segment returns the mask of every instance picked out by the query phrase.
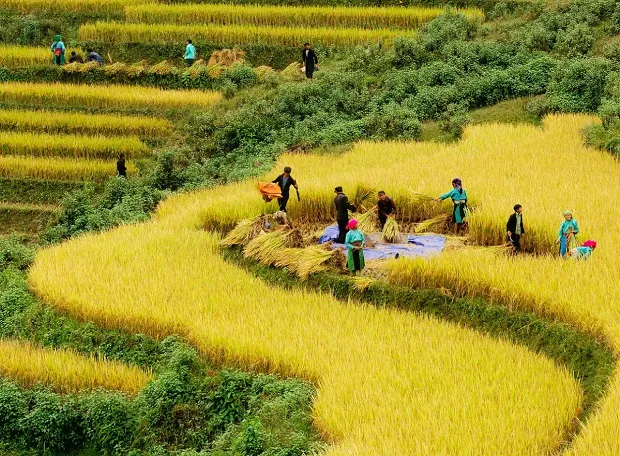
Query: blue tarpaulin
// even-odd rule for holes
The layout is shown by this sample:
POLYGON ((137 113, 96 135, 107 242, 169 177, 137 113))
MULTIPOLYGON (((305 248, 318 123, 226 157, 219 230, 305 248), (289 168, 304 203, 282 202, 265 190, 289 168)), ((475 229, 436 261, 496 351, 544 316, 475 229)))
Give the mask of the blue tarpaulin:
MULTIPOLYGON (((369 238, 374 242, 374 248, 364 248, 364 256, 366 260, 373 260, 394 258, 398 253, 400 257, 425 257, 435 255, 439 253, 444 249, 445 243, 445 237, 437 235, 419 235, 407 234, 402 237, 408 241, 398 244, 382 243, 380 233, 370 234, 369 238)), ((338 236, 338 229, 337 225, 332 225, 327 227, 319 240, 319 245, 334 240, 333 248, 337 248, 341 247, 347 250, 347 246, 335 242, 338 236)))

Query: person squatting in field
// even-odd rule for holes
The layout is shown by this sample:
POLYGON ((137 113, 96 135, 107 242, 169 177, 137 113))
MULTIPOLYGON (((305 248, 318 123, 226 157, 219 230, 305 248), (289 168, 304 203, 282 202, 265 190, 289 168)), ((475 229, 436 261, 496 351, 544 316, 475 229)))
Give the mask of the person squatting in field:
POLYGON ((118 159, 116 164, 117 170, 117 176, 126 178, 127 177, 126 172, 127 171, 125 159, 125 155, 123 153, 119 154, 118 159))
POLYGON ((334 190, 336 194, 334 201, 336 209, 336 218, 339 230, 337 242, 341 244, 345 244, 347 232, 347 227, 349 220, 348 211, 356 212, 356 208, 354 205, 350 204, 347 196, 345 195, 341 186, 337 186, 334 190))
POLYGON ((555 243, 559 245, 559 254, 561 257, 565 257, 568 251, 572 250, 573 248, 577 247, 577 235, 579 232, 579 226, 577 221, 573 217, 572 211, 566 210, 563 214, 565 220, 562 223, 559 230, 558 238, 555 243))
POLYGON ((522 213, 523 209, 520 204, 516 204, 513 209, 514 209, 514 213, 510 215, 506 226, 507 234, 509 240, 514 247, 514 251, 517 255, 521 250, 521 243, 520 245, 521 238, 525 233, 522 213))
POLYGON ((579 260, 585 260, 589 259, 592 253, 597 245, 596 241, 592 240, 587 240, 580 246, 572 249, 567 254, 570 259, 579 260))
POLYGON ((396 211, 396 207, 394 201, 390 197, 386 195, 385 191, 382 190, 378 192, 377 209, 378 217, 381 229, 383 229, 387 220, 388 216, 396 211))
POLYGON ((362 232, 357 229, 358 223, 356 219, 352 219, 348 222, 346 227, 348 231, 345 239, 345 243, 348 250, 347 265, 352 274, 355 275, 358 271, 362 271, 364 269, 365 265, 363 250, 364 244, 364 236, 362 232))
POLYGON ((50 51, 54 54, 54 63, 57 65, 65 65, 65 54, 66 48, 64 43, 62 40, 62 36, 59 34, 55 36, 55 37, 53 42, 50 47, 50 51))
POLYGON ((455 226, 455 234, 458 234, 462 229, 467 213, 467 194, 462 185, 462 182, 460 178, 453 178, 452 183, 453 189, 450 191, 440 196, 436 201, 442 201, 450 197, 454 205, 452 217, 452 221, 455 226))
POLYGON ((315 69, 318 69, 317 64, 318 66, 318 59, 314 50, 311 48, 309 43, 305 43, 302 52, 302 62, 305 69, 305 74, 308 79, 312 79, 315 69))
POLYGON ((288 201, 290 197, 290 187, 292 186, 298 191, 298 185, 295 179, 290 175, 292 169, 288 166, 283 169, 283 173, 271 182, 273 183, 277 183, 281 190, 282 197, 278 198, 279 210, 286 213, 286 208, 288 201))

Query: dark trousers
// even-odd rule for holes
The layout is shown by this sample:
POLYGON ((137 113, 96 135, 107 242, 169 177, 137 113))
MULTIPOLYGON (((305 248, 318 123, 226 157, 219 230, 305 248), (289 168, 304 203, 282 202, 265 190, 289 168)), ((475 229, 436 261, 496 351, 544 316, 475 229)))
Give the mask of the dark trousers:
POLYGON ((337 241, 337 243, 344 244, 345 242, 347 231, 346 227, 348 223, 348 220, 337 220, 338 227, 339 229, 339 233, 337 241))
POLYGON ((57 55, 53 56, 55 57, 55 64, 57 65, 61 65, 62 61, 62 56, 60 55, 55 56, 57 55))
POLYGON ((312 79, 313 77, 313 75, 314 69, 308 69, 307 67, 306 72, 306 76, 308 79, 312 79))
POLYGON ((518 235, 513 233, 511 237, 512 239, 512 243, 516 252, 520 252, 521 250, 521 245, 520 243, 521 235, 518 235))
POLYGON ((286 207, 289 199, 289 195, 287 195, 280 198, 278 199, 279 209, 281 211, 286 212, 286 207))
POLYGON ((353 250, 352 254, 354 265, 354 271, 359 271, 361 270, 360 251, 358 250, 353 250))
POLYGON ((383 230, 384 227, 388 216, 380 213, 378 217, 381 229, 383 230))
POLYGON ((185 59, 185 63, 187 67, 190 67, 195 63, 195 59, 185 59))

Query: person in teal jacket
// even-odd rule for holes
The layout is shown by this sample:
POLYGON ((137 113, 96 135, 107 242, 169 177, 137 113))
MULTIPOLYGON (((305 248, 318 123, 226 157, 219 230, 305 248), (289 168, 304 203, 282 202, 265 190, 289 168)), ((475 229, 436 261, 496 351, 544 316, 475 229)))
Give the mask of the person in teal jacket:
POLYGON ((454 206, 452 220, 455 226, 455 232, 457 235, 463 226, 467 212, 467 194, 462 185, 462 182, 460 178, 454 178, 452 182, 453 189, 439 197, 437 201, 442 201, 448 198, 451 198, 454 206))
POLYGON ((54 54, 54 63, 57 65, 64 65, 65 61, 65 54, 66 48, 64 43, 60 34, 55 36, 55 37, 53 42, 50 47, 50 51, 54 54))
POLYGON ((188 39, 186 43, 186 48, 184 56, 184 59, 187 66, 190 67, 194 64, 196 56, 196 51, 195 47, 192 43, 192 39, 188 39))
POLYGON ((560 245, 559 253, 561 257, 565 257, 567 252, 577 247, 577 235, 579 232, 579 227, 578 222, 574 219, 571 211, 568 210, 563 213, 565 219, 561 225, 556 243, 560 245))
POLYGON ((357 271, 360 271, 364 269, 365 265, 363 250, 364 244, 364 236, 362 232, 357 229, 358 223, 356 219, 352 219, 348 222, 347 227, 348 231, 346 235, 345 244, 348 250, 348 258, 347 265, 352 274, 355 275, 357 271))

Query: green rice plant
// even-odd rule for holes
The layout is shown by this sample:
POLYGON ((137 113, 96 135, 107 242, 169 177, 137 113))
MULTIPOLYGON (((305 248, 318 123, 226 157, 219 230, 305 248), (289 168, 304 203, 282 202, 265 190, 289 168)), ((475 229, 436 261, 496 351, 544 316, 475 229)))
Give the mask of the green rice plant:
POLYGON ((157 43, 184 42, 190 35, 196 43, 207 43, 219 46, 231 47, 248 44, 270 44, 288 46, 299 46, 307 41, 324 45, 349 46, 371 43, 390 46, 395 38, 404 34, 411 35, 411 32, 400 30, 327 27, 319 28, 301 27, 237 25, 184 25, 162 24, 143 24, 108 22, 98 22, 81 25, 78 34, 80 41, 94 41, 110 43, 157 43))
MULTIPOLYGON (((416 28, 425 23, 446 12, 444 7, 403 7, 295 6, 272 5, 202 4, 189 3, 185 4, 166 4, 154 3, 130 5, 125 8, 125 21, 136 23, 190 25, 194 24, 308 27, 347 27, 371 29, 385 28, 406 29, 416 28)), ((479 8, 456 10, 472 19, 481 20, 485 17, 479 8)))
POLYGON ((0 153, 4 155, 23 155, 35 157, 69 157, 79 159, 115 158, 118 154, 123 153, 130 158, 137 158, 144 157, 150 154, 150 149, 136 137, 115 137, 71 135, 52 135, 32 133, 28 132, 24 133, 0 132, 0 153))
POLYGON ((0 101, 30 103, 38 105, 45 104, 54 105, 65 104, 77 107, 117 109, 154 109, 193 107, 208 107, 220 101, 221 93, 212 91, 192 90, 164 90, 156 88, 119 85, 95 86, 87 85, 52 83, 32 83, 9 82, 0 84, 0 101))
POLYGON ((0 110, 0 129, 7 130, 41 132, 53 134, 70 133, 82 133, 112 135, 112 134, 131 135, 153 138, 165 138, 171 134, 174 126, 169 120, 151 117, 90 114, 57 111, 37 110, 0 110))

